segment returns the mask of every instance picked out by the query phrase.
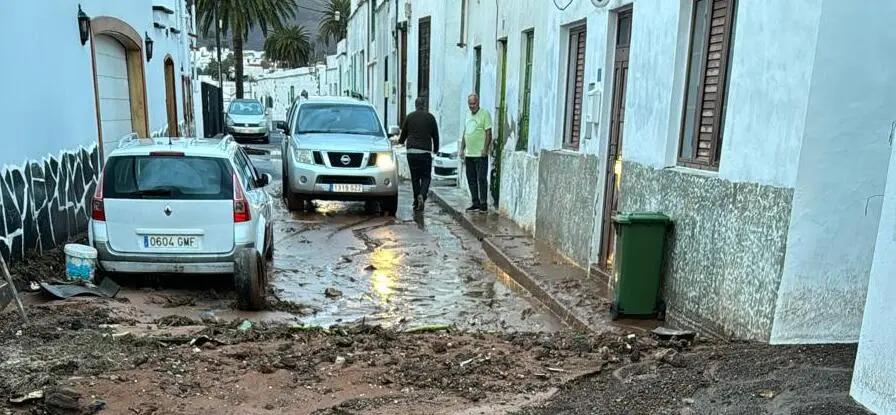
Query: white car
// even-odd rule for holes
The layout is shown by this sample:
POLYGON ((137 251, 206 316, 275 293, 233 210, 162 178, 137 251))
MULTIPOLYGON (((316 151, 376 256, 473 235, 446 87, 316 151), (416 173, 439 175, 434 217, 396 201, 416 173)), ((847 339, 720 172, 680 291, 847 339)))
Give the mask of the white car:
POLYGON ((221 139, 160 138, 148 139, 131 134, 120 142, 119 147, 110 152, 91 203, 91 217, 88 228, 89 244, 97 249, 97 265, 100 272, 131 274, 173 273, 233 275, 240 309, 257 310, 264 307, 269 261, 273 253, 273 199, 264 189, 272 179, 269 174, 259 174, 241 146, 229 135, 221 139))
POLYGON ((453 142, 442 146, 433 158, 433 179, 452 180, 457 180, 458 178, 459 165, 458 150, 458 141, 453 142))

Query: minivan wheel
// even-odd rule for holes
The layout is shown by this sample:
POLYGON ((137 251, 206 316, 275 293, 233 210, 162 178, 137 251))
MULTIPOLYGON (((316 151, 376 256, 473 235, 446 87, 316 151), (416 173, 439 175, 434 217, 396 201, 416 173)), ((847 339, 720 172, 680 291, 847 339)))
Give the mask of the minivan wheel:
POLYGON ((291 211, 304 210, 304 200, 296 195, 290 190, 289 179, 284 171, 283 180, 283 188, 282 192, 284 197, 286 201, 287 209, 291 211))
POLYGON ((234 267, 234 280, 237 297, 238 309, 246 311, 257 311, 265 308, 266 263, 256 251, 252 248, 244 248, 237 252, 234 267))

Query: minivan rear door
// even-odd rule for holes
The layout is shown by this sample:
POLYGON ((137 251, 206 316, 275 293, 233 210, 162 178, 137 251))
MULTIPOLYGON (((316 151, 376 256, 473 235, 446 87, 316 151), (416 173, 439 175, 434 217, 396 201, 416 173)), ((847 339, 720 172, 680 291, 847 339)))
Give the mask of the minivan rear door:
POLYGON ((156 153, 148 155, 110 157, 103 173, 103 199, 108 237, 111 249, 121 252, 148 253, 195 253, 199 254, 224 253, 232 251, 234 240, 233 207, 233 172, 226 158, 184 156, 179 153, 156 153))

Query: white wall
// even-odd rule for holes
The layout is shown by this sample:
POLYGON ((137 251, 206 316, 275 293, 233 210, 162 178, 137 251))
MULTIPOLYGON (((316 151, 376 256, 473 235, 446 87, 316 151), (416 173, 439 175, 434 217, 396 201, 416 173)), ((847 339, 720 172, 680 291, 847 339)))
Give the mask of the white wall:
MULTIPOLYGON (((791 187, 795 184, 800 145, 803 136, 821 0, 805 0, 782 2, 775 0, 757 0, 739 4, 732 49, 729 86, 722 153, 719 172, 710 174, 726 180, 791 187)), ((682 106, 685 89, 691 11, 689 2, 671 1, 646 3, 642 0, 634 3, 633 30, 622 158, 655 168, 675 167, 679 147, 682 106)), ((604 89, 609 95, 612 84, 607 75, 604 89)))
MULTIPOLYGON (((0 101, 0 120, 5 127, 5 136, 18 138, 7 140, 0 162, 17 164, 28 159, 38 159, 47 155, 56 155, 61 150, 93 145, 97 139, 97 123, 90 44, 81 45, 77 23, 78 1, 70 0, 44 1, 34 2, 3 2, 0 11, 5 23, 0 26, 0 38, 5 39, 0 48, 0 56, 4 56, 6 64, 0 66, 0 79, 6 80, 3 97, 0 101), (40 35, 23 38, 23 34, 34 33, 35 22, 40 22, 40 35), (54 111, 46 111, 51 102, 54 111)), ((187 32, 168 38, 152 28, 153 17, 151 8, 154 3, 148 0, 121 1, 117 0, 92 0, 87 2, 81 1, 82 8, 90 17, 111 16, 128 22, 142 37, 147 31, 155 42, 153 60, 147 63, 144 58, 150 132, 167 124, 164 87, 163 58, 169 52, 174 58, 177 75, 178 117, 183 120, 182 95, 179 70, 182 63, 187 74, 191 71, 189 60, 182 60, 182 46, 174 39, 183 39, 186 43, 187 32)))
POLYGON ((308 91, 309 95, 317 95, 319 85, 318 74, 325 71, 312 72, 312 68, 306 67, 274 72, 265 75, 258 80, 257 85, 257 94, 260 100, 267 96, 273 97, 273 107, 271 110, 271 117, 275 120, 285 120, 286 115, 293 101, 290 96, 291 90, 291 86, 295 97, 299 96, 303 90, 308 91))
POLYGON ((896 414, 896 357, 893 353, 893 346, 896 342, 896 333, 893 329, 893 323, 896 319, 896 307, 893 307, 893 299, 896 295, 896 281, 893 277, 896 272, 896 146, 891 152, 888 178, 883 203, 883 211, 877 236, 867 298, 864 309, 864 315, 852 382, 851 395, 864 406, 878 414, 896 414))
POLYGON ((880 52, 894 49, 896 35, 891 28, 892 16, 896 15, 896 3, 889 0, 868 0, 861 8, 835 0, 824 0, 807 114, 805 136, 801 150, 782 282, 780 289, 771 341, 775 343, 852 342, 858 340, 881 209, 880 198, 868 199, 884 192, 890 149, 888 138, 896 109, 896 74, 896 54, 880 52))

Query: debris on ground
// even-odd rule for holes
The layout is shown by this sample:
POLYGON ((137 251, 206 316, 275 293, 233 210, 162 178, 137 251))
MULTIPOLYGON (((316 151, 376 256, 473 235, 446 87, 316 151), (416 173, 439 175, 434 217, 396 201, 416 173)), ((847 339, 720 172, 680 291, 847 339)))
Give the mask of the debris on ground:
POLYGON ((242 323, 236 328, 240 331, 246 331, 252 328, 252 322, 249 320, 243 320, 242 323))
POLYGON ((325 295, 329 298, 337 298, 342 296, 343 294, 341 291, 335 288, 331 287, 330 287, 325 290, 325 295))

